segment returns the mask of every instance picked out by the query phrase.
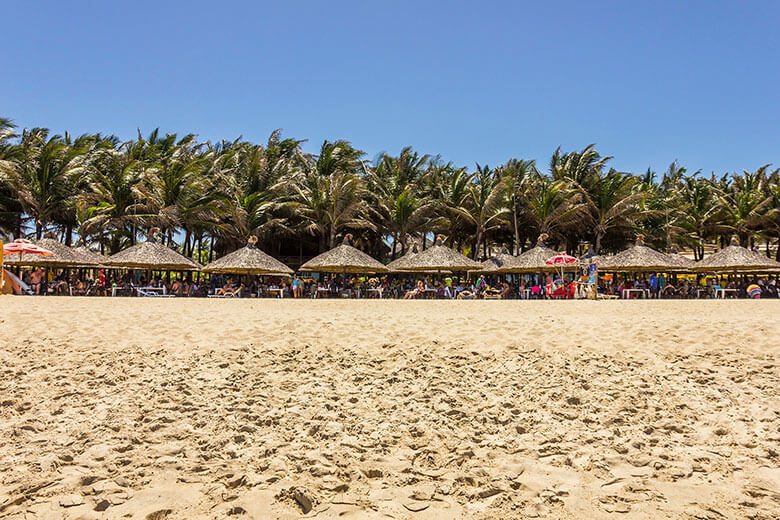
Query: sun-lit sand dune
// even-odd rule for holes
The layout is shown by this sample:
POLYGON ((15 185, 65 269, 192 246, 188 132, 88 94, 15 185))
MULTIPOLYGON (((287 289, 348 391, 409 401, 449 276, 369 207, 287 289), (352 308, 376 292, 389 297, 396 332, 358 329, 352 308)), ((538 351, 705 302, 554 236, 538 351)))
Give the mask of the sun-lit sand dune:
POLYGON ((0 518, 164 519, 369 518, 421 519, 486 518, 777 519, 780 511, 780 301, 670 301, 630 302, 181 300, 2 297, 0 311, 0 518))

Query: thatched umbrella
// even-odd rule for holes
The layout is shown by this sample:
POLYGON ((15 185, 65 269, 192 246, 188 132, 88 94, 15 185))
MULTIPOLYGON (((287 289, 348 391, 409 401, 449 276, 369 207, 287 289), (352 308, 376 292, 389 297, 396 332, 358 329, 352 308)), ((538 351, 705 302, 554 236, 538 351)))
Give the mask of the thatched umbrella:
POLYGON ((402 271, 408 272, 441 273, 445 271, 474 271, 481 268, 482 264, 470 259, 458 252, 450 248, 443 245, 439 237, 433 246, 421 252, 413 257, 402 267, 402 271))
POLYGON ((482 267, 483 268, 472 271, 478 273, 492 274, 501 272, 500 268, 513 262, 516 258, 508 252, 504 247, 500 253, 489 258, 481 263, 482 267))
POLYGON ((75 249, 65 245, 52 237, 47 237, 32 243, 35 245, 51 252, 53 254, 45 256, 29 254, 22 254, 21 258, 10 254, 4 263, 11 265, 59 268, 84 267, 97 267, 101 265, 101 262, 94 259, 90 256, 86 255, 75 249))
POLYGON ((251 236, 246 247, 230 253, 208 264, 203 270, 204 272, 242 274, 255 275, 288 275, 293 273, 293 270, 281 262, 260 250, 256 247, 257 237, 251 236))
POLYGON ((404 267, 410 260, 410 259, 420 253, 416 244, 406 254, 401 257, 390 262, 386 266, 390 272, 403 272, 404 267))
POLYGON ((513 258, 497 270, 502 273, 534 273, 555 271, 557 267, 545 263, 556 254, 556 251, 544 245, 544 241, 549 237, 545 234, 541 234, 537 240, 537 244, 531 249, 513 258))
POLYGON ((603 256, 598 258, 597 262, 599 271, 626 272, 650 272, 675 270, 676 266, 673 264, 673 260, 666 255, 644 245, 642 237, 638 236, 635 245, 623 251, 612 256, 603 256))
POLYGON ((298 270, 302 271, 340 273, 361 273, 365 274, 376 273, 383 273, 388 272, 388 268, 378 261, 361 251, 350 245, 352 236, 348 234, 345 238, 342 244, 332 249, 313 258, 302 265, 298 270))
POLYGON ((780 263, 759 253, 737 245, 736 239, 732 239, 731 245, 722 249, 697 263, 695 267, 695 271, 702 272, 731 273, 754 273, 776 271, 780 268, 780 263))
POLYGON ((104 256, 89 249, 86 245, 82 245, 73 249, 78 252, 78 253, 99 265, 103 265, 107 257, 104 256))
POLYGON ((685 272, 689 272, 693 271, 696 264, 694 260, 687 257, 679 254, 676 250, 674 250, 666 255, 669 260, 672 267, 671 271, 685 272))
POLYGON ((202 267, 197 263, 168 247, 153 241, 153 230, 151 230, 149 239, 145 242, 134 245, 107 258, 104 263, 109 266, 114 267, 132 269, 188 271, 198 270, 202 267))

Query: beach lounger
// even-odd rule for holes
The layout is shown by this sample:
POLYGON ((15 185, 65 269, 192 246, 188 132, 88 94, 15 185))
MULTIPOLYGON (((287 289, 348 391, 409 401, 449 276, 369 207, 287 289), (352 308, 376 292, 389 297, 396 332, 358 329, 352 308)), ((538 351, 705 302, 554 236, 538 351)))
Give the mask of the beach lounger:
POLYGON ((153 290, 149 290, 145 288, 136 288, 138 296, 145 297, 169 298, 175 296, 172 294, 163 294, 159 292, 153 290))
POLYGON ((208 295, 208 298, 236 298, 241 296, 241 290, 242 289, 238 288, 234 290, 225 290, 222 294, 218 294, 208 295))

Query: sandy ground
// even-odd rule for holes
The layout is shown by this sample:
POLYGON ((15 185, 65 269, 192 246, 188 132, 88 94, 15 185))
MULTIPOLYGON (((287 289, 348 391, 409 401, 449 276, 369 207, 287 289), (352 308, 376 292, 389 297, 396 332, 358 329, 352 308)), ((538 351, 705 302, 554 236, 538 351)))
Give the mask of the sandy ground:
POLYGON ((780 513, 780 301, 573 302, 178 300, 0 297, 0 518, 230 519, 307 518, 333 519, 566 518, 777 519, 780 513))

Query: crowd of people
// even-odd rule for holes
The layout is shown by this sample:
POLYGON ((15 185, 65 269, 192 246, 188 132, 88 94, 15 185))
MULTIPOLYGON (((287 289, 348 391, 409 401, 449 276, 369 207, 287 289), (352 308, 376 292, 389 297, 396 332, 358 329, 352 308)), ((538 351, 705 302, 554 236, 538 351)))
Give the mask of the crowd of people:
MULTIPOLYGON (((187 297, 272 297, 295 298, 333 298, 338 297, 412 299, 516 299, 587 298, 587 277, 583 275, 570 279, 556 275, 521 275, 509 279, 503 276, 462 277, 449 275, 417 277, 408 277, 396 275, 366 276, 344 274, 318 277, 276 277, 213 275, 204 278, 191 275, 147 278, 139 273, 127 273, 118 277, 103 270, 47 270, 37 268, 21 271, 21 279, 35 295, 131 296, 153 292, 159 294, 187 297)), ((761 298, 778 298, 777 280, 770 277, 738 276, 719 283, 717 277, 671 276, 653 273, 648 276, 628 278, 614 276, 598 278, 598 293, 613 298, 636 297, 659 299, 714 298, 718 289, 724 289, 727 297, 748 298, 749 287, 759 286, 761 298)))

